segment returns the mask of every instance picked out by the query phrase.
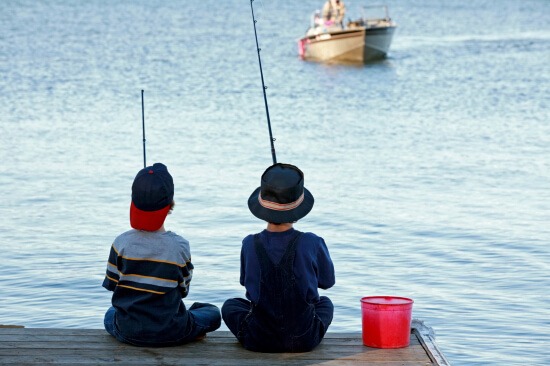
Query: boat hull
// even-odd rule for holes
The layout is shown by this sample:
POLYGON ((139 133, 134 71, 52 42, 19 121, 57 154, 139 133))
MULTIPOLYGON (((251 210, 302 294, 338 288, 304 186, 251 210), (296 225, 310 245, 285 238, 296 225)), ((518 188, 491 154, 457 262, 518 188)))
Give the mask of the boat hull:
POLYGON ((328 62, 338 62, 363 63, 376 60, 381 59, 386 57, 395 31, 395 26, 375 28, 363 28, 330 32, 307 36, 303 38, 299 41, 299 52, 302 59, 311 61, 328 62))

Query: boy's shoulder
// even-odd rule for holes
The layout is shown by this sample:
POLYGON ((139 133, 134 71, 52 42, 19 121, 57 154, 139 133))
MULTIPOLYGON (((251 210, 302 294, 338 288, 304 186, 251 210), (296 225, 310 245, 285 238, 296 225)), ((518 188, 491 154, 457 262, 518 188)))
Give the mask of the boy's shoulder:
POLYGON ((305 247, 309 247, 310 249, 308 250, 313 250, 317 251, 320 250, 325 250, 322 248, 326 248, 326 244, 323 238, 314 233, 310 232, 302 232, 301 242, 305 244, 305 247))
POLYGON ((138 231, 134 229, 130 229, 118 235, 115 239, 115 243, 118 242, 122 242, 129 239, 130 238, 134 237, 138 231))
POLYGON ((185 238, 178 234, 172 231, 167 231, 163 233, 160 234, 174 239, 177 240, 183 241, 188 243, 188 239, 187 241, 185 238))
POLYGON ((243 238, 242 243, 243 247, 246 247, 253 244, 254 242, 254 236, 258 234, 248 234, 247 236, 243 238))
POLYGON ((134 258, 153 258, 165 261, 183 260, 182 265, 191 257, 189 241, 177 234, 171 231, 161 232, 151 232, 132 229, 120 234, 115 240, 113 246, 116 252, 121 255, 125 255, 134 258))
POLYGON ((180 235, 175 233, 176 232, 168 231, 167 232, 163 234, 165 235, 177 246, 182 248, 186 251, 189 251, 190 245, 189 241, 180 235))
POLYGON ((302 232, 302 237, 306 239, 313 240, 324 240, 323 238, 312 232, 302 232))

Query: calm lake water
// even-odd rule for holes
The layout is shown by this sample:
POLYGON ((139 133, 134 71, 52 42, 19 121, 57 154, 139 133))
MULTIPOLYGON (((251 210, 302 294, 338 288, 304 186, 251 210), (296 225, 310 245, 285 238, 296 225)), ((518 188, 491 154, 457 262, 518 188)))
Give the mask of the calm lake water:
MULTIPOLYGON (((372 295, 393 295, 414 298, 413 317, 423 320, 436 331, 437 343, 453 365, 549 365, 550 361, 550 73, 550 0, 395 0, 386 2, 398 28, 387 60, 361 67, 307 63, 298 58, 296 41, 305 33, 311 12, 322 6, 322 1, 261 1, 254 2, 270 113, 278 161, 296 164, 305 172, 306 185, 317 199, 313 211, 295 226, 300 230, 314 232, 325 238, 336 267, 337 285, 322 294, 331 297, 337 309, 330 331, 360 331, 360 297, 372 295)), ((205 300, 221 306, 226 298, 245 295, 238 281, 241 238, 264 227, 247 209, 247 197, 259 185, 261 173, 272 163, 249 1, 133 1, 3 0, 0 6, 0 156, 2 163, 0 213, 0 323, 37 327, 102 328, 102 317, 110 302, 110 293, 101 287, 110 246, 115 236, 129 228, 128 215, 132 179, 143 165, 140 90, 145 89, 147 163, 165 162, 175 179, 177 207, 165 226, 190 240, 195 271, 188 303, 205 300)), ((361 2, 349 0, 347 13, 354 17, 361 2)))

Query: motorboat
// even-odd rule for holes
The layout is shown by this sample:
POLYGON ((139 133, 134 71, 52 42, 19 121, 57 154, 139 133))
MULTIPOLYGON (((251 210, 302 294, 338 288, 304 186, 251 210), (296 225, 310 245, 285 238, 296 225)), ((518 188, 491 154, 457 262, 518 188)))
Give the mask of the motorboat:
POLYGON ((318 10, 312 15, 310 25, 305 36, 298 41, 299 54, 302 60, 335 63, 363 63, 386 58, 397 24, 389 17, 388 8, 384 5, 363 7, 362 16, 354 20, 349 20, 346 25, 323 21, 318 10), (366 12, 372 13, 375 8, 383 10, 383 14, 375 17, 368 17, 366 12))

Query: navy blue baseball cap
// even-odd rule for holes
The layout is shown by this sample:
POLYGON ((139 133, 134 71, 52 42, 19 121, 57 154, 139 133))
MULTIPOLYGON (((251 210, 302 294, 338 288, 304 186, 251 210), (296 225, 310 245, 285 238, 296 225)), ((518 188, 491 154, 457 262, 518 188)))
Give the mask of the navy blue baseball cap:
POLYGON ((174 193, 174 186, 172 177, 169 173, 166 166, 160 163, 155 164, 139 171, 134 180, 132 187, 132 200, 130 210, 130 219, 131 227, 138 230, 155 231, 161 228, 172 205, 174 193))

